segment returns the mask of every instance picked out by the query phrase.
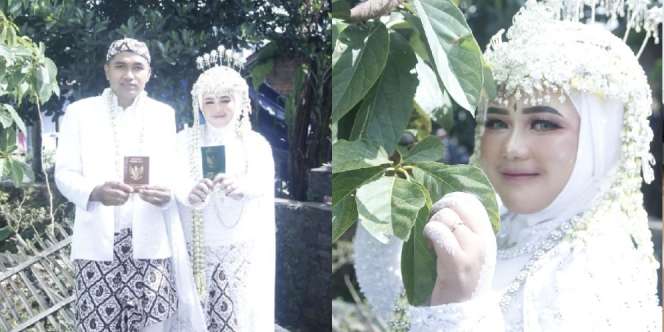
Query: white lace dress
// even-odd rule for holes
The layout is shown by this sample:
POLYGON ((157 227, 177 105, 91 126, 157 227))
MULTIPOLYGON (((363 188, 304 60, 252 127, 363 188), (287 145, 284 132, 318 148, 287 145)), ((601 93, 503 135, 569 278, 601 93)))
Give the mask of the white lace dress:
MULTIPOLYGON (((221 130, 212 131, 202 126, 202 146, 224 144, 226 152, 226 174, 235 175, 239 186, 245 194, 243 198, 238 200, 226 196, 220 192, 212 193, 203 205, 204 235, 204 251, 208 292, 208 296, 203 306, 208 331, 266 331, 274 329, 275 238, 274 205, 274 164, 269 143, 260 135, 252 131, 245 138, 244 143, 232 132, 221 130)), ((192 237, 191 208, 187 202, 189 192, 196 182, 190 178, 176 192, 185 239, 190 250, 192 237)), ((186 129, 178 134, 179 156, 186 156, 191 137, 191 129, 186 129)))
MULTIPOLYGON (((487 246, 487 259, 481 273, 480 284, 470 301, 427 307, 407 307, 411 331, 661 331, 662 310, 658 305, 656 269, 658 265, 649 251, 635 248, 626 221, 618 211, 606 211, 599 220, 590 224, 586 231, 574 231, 574 237, 568 236, 550 250, 539 252, 533 249, 551 229, 546 223, 533 225, 524 224, 504 226, 497 238, 506 237, 520 239, 508 250, 503 250, 499 240, 497 261, 495 246, 487 246), (531 264, 533 269, 523 269, 531 264)), ((354 242, 356 274, 363 293, 378 315, 387 322, 391 320, 396 301, 403 289, 400 267, 401 240, 393 238, 386 245, 379 242, 359 226, 354 242)), ((644 226, 647 232, 647 222, 644 214, 644 226)))

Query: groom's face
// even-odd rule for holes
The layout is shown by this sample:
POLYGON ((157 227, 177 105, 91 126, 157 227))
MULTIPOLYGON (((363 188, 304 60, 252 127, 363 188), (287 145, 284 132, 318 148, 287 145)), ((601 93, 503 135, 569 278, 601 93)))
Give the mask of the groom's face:
POLYGON ((147 82, 149 81, 151 72, 150 66, 145 58, 137 54, 130 52, 120 52, 111 58, 109 62, 104 66, 106 77, 109 82, 111 88, 116 95, 121 106, 126 107, 130 105, 134 100, 144 89, 147 82))

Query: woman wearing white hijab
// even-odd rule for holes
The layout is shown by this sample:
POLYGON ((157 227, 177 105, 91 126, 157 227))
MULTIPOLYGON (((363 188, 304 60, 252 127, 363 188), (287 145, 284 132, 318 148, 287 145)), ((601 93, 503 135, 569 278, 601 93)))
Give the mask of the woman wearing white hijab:
POLYGON ((275 244, 274 197, 274 164, 270 145, 264 137, 250 128, 249 115, 251 110, 247 83, 238 71, 230 67, 231 59, 218 58, 229 65, 218 65, 216 50, 212 57, 206 56, 205 63, 212 66, 199 76, 192 90, 194 125, 178 133, 178 148, 183 176, 175 193, 192 264, 190 268, 186 249, 174 242, 178 259, 176 271, 180 301, 178 321, 171 331, 221 332, 226 331, 272 331, 274 327, 275 244), (209 177, 203 175, 201 147, 224 145, 225 152, 225 172, 209 177), (205 121, 204 125, 200 119, 201 111, 205 121))
MULTIPOLYGON (((428 306, 407 308, 410 328, 415 331, 661 331, 661 309, 657 303, 657 268, 640 189, 642 179, 653 180, 649 147, 652 136, 647 119, 650 112, 650 91, 645 76, 634 55, 623 42, 599 26, 564 20, 567 8, 556 2, 542 4, 530 1, 516 16, 505 43, 495 36, 486 56, 499 87, 498 98, 478 115, 477 143, 474 159, 484 169, 502 201, 501 230, 494 238, 484 206, 473 196, 465 193, 450 193, 436 203, 423 233, 431 240, 437 256, 437 280, 428 306)), ((402 242, 394 237, 386 246, 375 240, 359 226, 355 241, 355 266, 359 283, 370 304, 383 319, 392 320, 395 303, 403 290, 399 266, 402 242)))

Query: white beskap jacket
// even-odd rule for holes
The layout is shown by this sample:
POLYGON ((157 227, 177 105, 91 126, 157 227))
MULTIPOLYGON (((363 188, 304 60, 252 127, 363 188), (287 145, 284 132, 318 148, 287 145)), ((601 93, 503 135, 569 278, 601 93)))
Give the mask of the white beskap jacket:
MULTIPOLYGON (((97 96, 78 101, 69 105, 62 121, 56 155, 55 176, 57 186, 62 194, 76 205, 74 232, 72 243, 71 259, 85 259, 103 261, 112 261, 115 224, 114 207, 98 204, 89 204, 89 197, 94 187, 108 181, 122 181, 116 174, 116 156, 109 110, 103 96, 97 96)), ((149 184, 171 188, 176 176, 175 167, 175 112, 170 106, 143 95, 135 109, 141 113, 144 125, 142 152, 149 156, 149 184)), ((171 251, 166 228, 167 219, 164 215, 171 204, 175 204, 173 198, 164 208, 155 206, 135 196, 132 222, 133 242, 133 257, 139 259, 154 259, 171 257, 171 251)))

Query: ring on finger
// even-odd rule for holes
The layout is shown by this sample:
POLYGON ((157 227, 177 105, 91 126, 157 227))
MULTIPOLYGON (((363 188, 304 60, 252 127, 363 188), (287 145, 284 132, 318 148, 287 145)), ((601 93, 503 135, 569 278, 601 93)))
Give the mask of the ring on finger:
POLYGON ((464 225, 465 224, 461 221, 459 221, 457 222, 450 227, 450 231, 453 233, 457 230, 458 226, 464 225))

